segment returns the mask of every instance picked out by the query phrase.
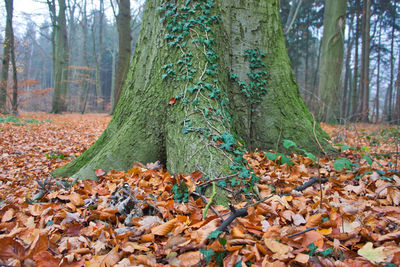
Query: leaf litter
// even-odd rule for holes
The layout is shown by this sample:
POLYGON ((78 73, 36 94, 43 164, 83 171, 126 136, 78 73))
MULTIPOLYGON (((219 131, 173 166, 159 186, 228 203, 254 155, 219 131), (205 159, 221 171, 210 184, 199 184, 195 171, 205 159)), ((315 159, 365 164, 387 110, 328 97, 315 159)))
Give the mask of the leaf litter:
POLYGON ((51 179, 50 171, 62 166, 86 150, 104 130, 111 117, 103 115, 56 115, 29 113, 22 116, 35 119, 38 123, 0 123, 0 264, 8 266, 244 266, 374 266, 378 264, 385 266, 400 265, 400 177, 398 169, 398 129, 373 125, 355 125, 345 128, 327 125, 322 126, 332 137, 332 144, 338 148, 338 154, 323 157, 317 160, 293 153, 286 156, 293 164, 281 164, 280 157, 268 158, 273 152, 257 151, 244 155, 260 179, 251 192, 242 193, 239 186, 229 189, 235 200, 233 210, 212 204, 207 211, 205 202, 195 191, 203 183, 200 172, 171 176, 158 162, 146 165, 135 163, 128 172, 96 170, 99 181, 80 181, 68 188, 69 180, 51 179), (226 228, 219 230, 223 221, 239 210, 246 211, 233 219, 226 228), (183 185, 186 191, 177 199, 177 185, 183 185), (207 216, 203 219, 204 209, 207 216))

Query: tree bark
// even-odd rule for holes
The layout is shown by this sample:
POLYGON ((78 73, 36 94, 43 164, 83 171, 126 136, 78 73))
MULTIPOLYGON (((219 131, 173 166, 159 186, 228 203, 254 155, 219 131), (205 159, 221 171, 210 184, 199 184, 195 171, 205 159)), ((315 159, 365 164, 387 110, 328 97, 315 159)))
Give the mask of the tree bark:
MULTIPOLYGON (((55 56, 53 69, 54 75, 54 88, 52 104, 52 113, 60 113, 66 110, 66 101, 68 84, 69 68, 68 42, 67 37, 66 19, 65 15, 66 7, 65 0, 58 0, 59 8, 58 17, 57 15, 55 28, 52 29, 55 31, 55 56)), ((55 13, 55 6, 53 11, 55 13)))
POLYGON ((6 9, 7 13, 6 18, 6 25, 3 52, 2 69, 1 73, 0 90, 0 113, 7 113, 6 103, 7 105, 7 98, 8 78, 11 49, 13 40, 12 37, 12 18, 13 0, 5 0, 6 9))
POLYGON ((371 7, 371 0, 364 0, 363 5, 362 30, 362 54, 361 73, 360 80, 361 78, 360 87, 361 100, 360 111, 360 121, 365 122, 369 122, 369 72, 370 58, 369 60, 370 52, 370 29, 371 7))
POLYGON ((118 41, 119 45, 118 50, 118 55, 116 75, 112 109, 110 110, 112 115, 119 100, 124 83, 128 72, 131 54, 131 40, 132 42, 131 33, 131 27, 130 29, 131 21, 130 4, 130 0, 120 0, 118 3, 118 14, 116 17, 118 33, 118 41))
POLYGON ((362 0, 356 0, 357 11, 356 12, 356 17, 355 38, 355 50, 354 63, 353 84, 351 112, 352 116, 351 115, 351 120, 355 120, 358 112, 359 98, 358 82, 359 70, 359 48, 360 26, 360 13, 359 15, 360 1, 362 0))
POLYGON ((323 104, 319 113, 323 121, 330 123, 336 123, 340 122, 340 108, 342 88, 341 78, 343 62, 344 48, 344 39, 345 20, 347 4, 347 0, 327 0, 325 5, 324 24, 324 29, 322 43, 322 47, 319 84, 319 96, 323 104))
POLYGON ((302 100, 291 69, 285 46, 279 14, 278 0, 248 1, 238 2, 234 0, 190 2, 192 1, 174 1, 147 1, 139 41, 133 57, 122 94, 112 120, 106 130, 93 146, 77 159, 53 173, 57 176, 71 176, 82 179, 88 178, 95 179, 95 168, 122 170, 129 169, 134 161, 146 163, 161 160, 171 173, 202 171, 204 175, 212 178, 238 171, 245 177, 249 176, 242 164, 242 148, 237 145, 238 141, 245 143, 247 148, 275 149, 285 139, 291 139, 300 147, 310 152, 318 153, 320 146, 327 151, 330 147, 324 139, 328 137, 314 120, 302 100), (247 85, 249 99, 235 80, 234 75, 247 85), (177 25, 171 17, 180 12, 184 14, 175 18, 187 18, 177 25), (264 75, 261 70, 268 72, 267 84, 258 78, 264 75), (164 6, 161 12, 157 9, 163 2, 164 6))

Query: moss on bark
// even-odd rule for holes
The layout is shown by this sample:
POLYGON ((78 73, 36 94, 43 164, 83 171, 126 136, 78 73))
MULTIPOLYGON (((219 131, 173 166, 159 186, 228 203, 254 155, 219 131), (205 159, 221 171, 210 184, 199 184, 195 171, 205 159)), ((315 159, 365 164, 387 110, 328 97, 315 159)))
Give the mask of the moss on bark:
MULTIPOLYGON (((215 41, 213 47, 206 49, 198 43, 192 41, 198 38, 199 29, 194 27, 185 46, 171 48, 165 36, 169 33, 156 10, 164 1, 146 1, 143 24, 139 40, 121 97, 113 118, 106 130, 94 145, 79 158, 54 172, 55 176, 71 176, 82 179, 95 177, 94 172, 95 168, 123 170, 129 169, 133 161, 145 163, 161 160, 171 173, 188 173, 199 169, 206 175, 214 178, 231 172, 234 155, 228 150, 221 149, 221 138, 226 132, 226 140, 235 135, 239 140, 243 137, 248 148, 270 149, 275 147, 279 140, 290 139, 296 142, 298 146, 310 152, 316 152, 319 148, 314 140, 316 135, 322 145, 327 146, 323 139, 327 136, 313 120, 300 96, 289 62, 285 47, 279 16, 278 0, 248 1, 221 0, 216 2, 211 14, 220 15, 221 22, 212 26, 212 32, 203 37, 209 41, 212 35, 215 41), (262 102, 252 107, 228 78, 231 71, 237 72, 240 78, 245 80, 249 67, 243 58, 243 51, 255 47, 261 48, 266 55, 264 60, 269 76, 268 90, 262 102), (191 73, 192 78, 183 81, 172 76, 182 68, 167 66, 178 61, 190 52, 195 72, 191 73), (212 84, 213 88, 220 88, 220 97, 211 97, 206 89, 194 91, 187 89, 197 85, 199 81, 212 84), (209 66, 204 55, 211 51, 218 55, 216 59, 217 76, 206 75, 209 66), (231 106, 227 107, 222 104, 225 95, 229 96, 231 106), (180 95, 173 105, 168 105, 169 100, 180 95), (169 76, 163 76, 165 69, 170 71, 169 76), (226 112, 233 116, 232 121, 227 117, 226 112), (219 141, 212 138, 218 135, 219 141), (205 115, 208 111, 211 115, 205 115)), ((188 1, 179 0, 174 5, 182 5, 188 1)))

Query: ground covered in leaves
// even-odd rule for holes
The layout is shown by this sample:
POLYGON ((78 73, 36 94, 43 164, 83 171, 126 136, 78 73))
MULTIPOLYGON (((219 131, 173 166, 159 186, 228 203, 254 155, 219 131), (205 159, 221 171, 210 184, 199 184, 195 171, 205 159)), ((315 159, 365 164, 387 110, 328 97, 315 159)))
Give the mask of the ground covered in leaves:
MULTIPOLYGON (((225 189, 235 201, 231 209, 211 204, 207 205, 210 200, 201 189, 205 183, 200 172, 172 176, 157 163, 145 165, 136 162, 128 172, 105 172, 100 169, 95 171, 100 181, 84 181, 71 185, 72 180, 52 179, 50 171, 70 161, 89 147, 106 127, 111 117, 104 115, 54 115, 29 113, 19 118, 0 116, 0 266, 244 266, 384 266, 398 266, 400 262, 400 181, 398 158, 399 128, 371 125, 323 126, 340 152, 325 157, 309 154, 307 158, 296 154, 287 155, 258 151, 246 154, 246 158, 260 179, 252 189, 244 184, 229 186, 238 182, 237 177, 219 177, 214 183, 226 183, 225 189), (224 220, 228 227, 221 229, 224 220)), ((285 145, 296 151, 296 145, 287 140, 285 145)))

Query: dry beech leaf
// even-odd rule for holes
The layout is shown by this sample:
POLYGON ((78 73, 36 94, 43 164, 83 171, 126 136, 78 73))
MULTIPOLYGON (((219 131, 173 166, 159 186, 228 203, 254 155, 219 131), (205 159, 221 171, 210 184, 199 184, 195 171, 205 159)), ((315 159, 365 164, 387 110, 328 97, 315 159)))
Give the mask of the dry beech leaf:
POLYGON ((85 263, 87 267, 107 267, 112 266, 116 264, 120 261, 120 256, 118 252, 118 245, 107 254, 102 256, 94 256, 92 260, 88 261, 85 263))
POLYGON ((330 227, 331 228, 326 228, 318 229, 317 231, 322 235, 328 235, 332 233, 332 228, 330 227))
POLYGON ((294 214, 293 213, 292 218, 294 225, 298 226, 302 224, 306 224, 306 220, 304 218, 301 214, 294 214))
POLYGON ((300 263, 305 264, 309 261, 310 256, 306 254, 300 253, 298 254, 297 254, 294 260, 295 261, 300 263))
POLYGON ((178 258, 180 262, 180 266, 184 267, 197 266, 199 262, 200 262, 202 258, 202 255, 199 250, 194 252, 188 252, 178 256, 178 258))
POLYGON ((7 210, 4 214, 1 220, 2 223, 11 221, 14 217, 15 212, 14 209, 11 208, 7 210))
POLYGON ((150 250, 150 249, 135 242, 126 242, 122 244, 121 249, 121 250, 125 252, 132 253, 136 250, 145 251, 145 252, 150 250))
POLYGON ((233 227, 231 233, 233 238, 242 239, 246 238, 245 237, 245 235, 242 230, 238 227, 233 227))
POLYGON ((53 256, 50 252, 46 251, 43 251, 32 256, 35 262, 37 267, 58 267, 59 265, 59 260, 53 256))
POLYGON ((292 254, 290 253, 293 249, 289 246, 281 243, 272 238, 268 238, 264 240, 266 247, 274 253, 273 258, 276 259, 280 260, 284 260, 292 256, 292 254))
POLYGON ((0 259, 5 260, 7 260, 11 258, 19 259, 23 259, 25 255, 25 250, 23 246, 12 238, 10 237, 0 238, 0 245, 1 243, 0 250, 0 259))
POLYGON ((310 231, 304 234, 302 245, 304 249, 305 248, 312 243, 313 243, 320 248, 323 248, 324 242, 324 236, 319 233, 316 231, 310 231))
POLYGON ((171 231, 175 226, 177 222, 177 220, 176 218, 167 222, 152 228, 151 231, 151 233, 155 235, 164 236, 171 231))
POLYGON ((322 214, 318 213, 319 214, 315 214, 309 217, 306 224, 306 227, 313 227, 318 226, 321 222, 322 218, 322 214))
POLYGON ((364 257, 373 263, 379 263, 384 261, 386 257, 386 255, 384 252, 384 247, 373 248, 373 244, 371 242, 367 242, 363 247, 358 250, 358 254, 364 257))

